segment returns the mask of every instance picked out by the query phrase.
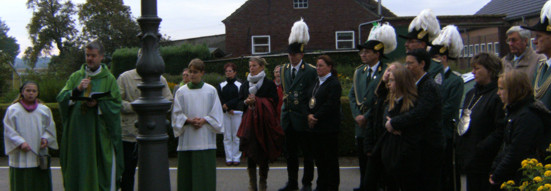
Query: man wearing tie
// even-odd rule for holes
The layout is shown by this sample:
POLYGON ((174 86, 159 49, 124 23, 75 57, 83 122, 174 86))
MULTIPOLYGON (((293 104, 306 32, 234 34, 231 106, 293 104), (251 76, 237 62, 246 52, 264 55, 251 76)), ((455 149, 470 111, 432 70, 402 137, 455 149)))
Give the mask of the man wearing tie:
POLYGON ((281 81, 284 94, 281 115, 281 125, 285 133, 286 146, 287 152, 287 163, 288 181, 285 187, 281 188, 280 191, 285 191, 298 190, 298 169, 299 167, 298 154, 299 147, 302 151, 304 159, 304 174, 302 180, 302 187, 301 191, 311 191, 311 187, 314 174, 314 167, 312 151, 312 140, 311 133, 308 126, 307 116, 309 113, 308 102, 311 96, 308 92, 317 80, 317 74, 316 69, 313 65, 306 63, 301 59, 304 57, 304 47, 309 40, 308 28, 302 19, 293 25, 289 39, 288 56, 290 63, 285 64, 281 69, 281 81))

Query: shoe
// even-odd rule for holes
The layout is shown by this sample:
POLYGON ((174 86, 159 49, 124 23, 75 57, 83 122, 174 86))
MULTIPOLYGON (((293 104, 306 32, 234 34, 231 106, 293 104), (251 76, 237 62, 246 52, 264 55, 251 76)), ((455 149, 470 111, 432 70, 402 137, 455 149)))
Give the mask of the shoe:
POLYGON ((239 166, 240 164, 240 162, 233 162, 234 167, 235 166, 239 166))
POLYGON ((234 163, 230 162, 226 162, 227 167, 228 166, 230 166, 234 163))
POLYGON ((286 186, 278 190, 279 191, 298 191, 298 185, 291 185, 288 183, 287 182, 286 186))
POLYGON ((299 190, 302 191, 312 191, 312 189, 311 185, 303 185, 303 187, 299 190))

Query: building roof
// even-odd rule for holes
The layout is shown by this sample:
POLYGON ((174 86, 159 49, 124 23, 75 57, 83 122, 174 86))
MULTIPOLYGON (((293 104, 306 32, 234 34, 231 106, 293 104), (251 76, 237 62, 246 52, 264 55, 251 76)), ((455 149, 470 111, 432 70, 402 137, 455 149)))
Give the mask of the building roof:
MULTIPOLYGON (((377 2, 374 0, 352 0, 367 10, 373 12, 376 16, 378 6, 377 2)), ((225 21, 229 20, 240 12, 244 10, 252 1, 253 0, 248 0, 230 15, 221 22, 225 23, 225 21)), ((386 17, 396 17, 396 15, 384 6, 380 6, 382 7, 382 14, 386 17)))
POLYGON ((477 15, 484 15, 503 14, 507 15, 504 20, 512 20, 519 19, 522 17, 535 17, 539 16, 541 9, 547 0, 492 0, 474 14, 477 15))

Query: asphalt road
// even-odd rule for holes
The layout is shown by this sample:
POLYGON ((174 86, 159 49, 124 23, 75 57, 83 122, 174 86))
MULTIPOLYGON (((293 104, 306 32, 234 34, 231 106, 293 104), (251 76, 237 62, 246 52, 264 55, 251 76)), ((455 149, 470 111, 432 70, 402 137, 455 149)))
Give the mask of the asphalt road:
MULTIPOLYGON (((222 158, 218 158, 217 163, 217 190, 224 191, 246 191, 248 186, 248 175, 246 169, 246 164, 242 163, 238 166, 227 167, 222 158)), ((340 190, 350 191, 359 186, 360 178, 359 167, 357 167, 357 160, 352 157, 342 157, 339 161, 341 167, 340 174, 340 190)), ((277 190, 285 185, 287 178, 285 163, 282 161, 277 161, 270 165, 270 170, 268 176, 268 190, 277 190)), ((9 169, 7 159, 7 157, 0 157, 0 191, 9 190, 9 169)), ((52 158, 52 173, 53 191, 59 191, 63 190, 60 166, 57 158, 52 158)), ((176 158, 169 158, 170 170, 170 176, 171 190, 176 190, 177 186, 176 175, 176 158)), ((299 173, 299 178, 302 178, 302 168, 299 173)), ((314 177, 313 188, 315 188, 315 180, 317 176, 314 177)))

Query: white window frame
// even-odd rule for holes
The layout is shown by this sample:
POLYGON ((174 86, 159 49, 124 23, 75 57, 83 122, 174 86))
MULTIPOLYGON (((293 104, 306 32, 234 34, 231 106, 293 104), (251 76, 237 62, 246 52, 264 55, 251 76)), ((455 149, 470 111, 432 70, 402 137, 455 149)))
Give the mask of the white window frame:
POLYGON ((469 55, 470 57, 474 56, 474 49, 473 45, 469 45, 469 55))
POLYGON ((355 31, 336 31, 335 34, 335 48, 338 49, 355 49, 355 31), (339 40, 338 38, 340 33, 352 33, 352 39, 350 40, 339 40), (352 46, 351 48, 339 48, 339 42, 349 42, 353 45, 352 46))
POLYGON ((531 38, 530 41, 530 46, 534 51, 536 48, 533 42, 535 41, 535 38, 531 38))
POLYGON ((499 56, 500 53, 499 42, 494 42, 494 52, 496 56, 499 56))
POLYGON ((493 43, 489 42, 491 43, 487 43, 488 54, 489 53, 490 53, 494 52, 493 43))
POLYGON ((270 35, 255 35, 251 36, 251 53, 254 54, 266 54, 271 52, 271 39, 270 35), (256 44, 254 43, 255 38, 265 38, 267 37, 268 39, 268 44, 256 44), (257 52, 255 51, 255 47, 259 47, 257 46, 268 46, 268 51, 266 52, 257 52))
POLYGON ((481 43, 480 46, 480 52, 487 52, 486 45, 486 43, 481 43))
POLYGON ((464 45, 463 52, 463 57, 469 57, 469 52, 468 45, 464 45))
POLYGON ((296 9, 307 9, 308 7, 308 0, 293 0, 293 8, 296 9))
POLYGON ((480 53, 480 49, 479 44, 475 44, 474 47, 474 54, 476 55, 480 53))

